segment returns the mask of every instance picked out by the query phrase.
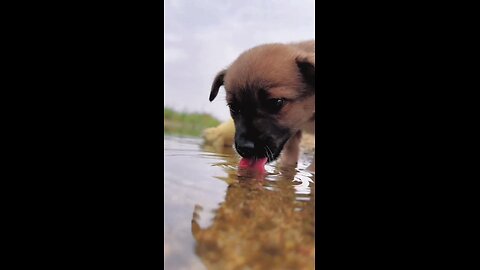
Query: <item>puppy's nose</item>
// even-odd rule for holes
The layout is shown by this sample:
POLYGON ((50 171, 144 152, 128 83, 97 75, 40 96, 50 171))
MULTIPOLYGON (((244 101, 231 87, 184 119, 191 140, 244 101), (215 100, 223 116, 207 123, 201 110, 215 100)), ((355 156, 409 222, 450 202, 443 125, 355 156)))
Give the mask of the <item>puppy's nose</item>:
POLYGON ((236 142, 236 146, 237 150, 242 157, 247 157, 245 158, 252 157, 254 154, 254 143, 251 141, 243 140, 236 142))

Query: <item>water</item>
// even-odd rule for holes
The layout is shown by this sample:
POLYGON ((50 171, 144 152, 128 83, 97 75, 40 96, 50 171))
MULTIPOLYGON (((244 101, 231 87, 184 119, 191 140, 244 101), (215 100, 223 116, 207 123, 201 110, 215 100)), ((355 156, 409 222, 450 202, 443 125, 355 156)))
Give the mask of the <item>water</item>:
POLYGON ((240 158, 232 148, 217 149, 204 145, 201 139, 170 137, 166 136, 164 140, 165 173, 164 226, 165 270, 190 269, 314 269, 315 176, 305 169, 312 159, 312 155, 303 155, 297 168, 279 169, 275 163, 266 165, 266 175, 244 174, 236 168, 240 158))

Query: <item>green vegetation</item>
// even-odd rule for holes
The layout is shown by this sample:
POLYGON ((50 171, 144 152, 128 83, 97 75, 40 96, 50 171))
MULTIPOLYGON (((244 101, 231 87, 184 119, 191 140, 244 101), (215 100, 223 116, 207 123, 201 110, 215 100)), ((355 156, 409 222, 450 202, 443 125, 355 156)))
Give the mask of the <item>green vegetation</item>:
POLYGON ((221 122, 208 114, 202 113, 191 113, 177 112, 172 109, 168 108, 164 108, 164 134, 172 135, 193 136, 200 136, 204 129, 210 127, 214 127, 220 124, 221 122))

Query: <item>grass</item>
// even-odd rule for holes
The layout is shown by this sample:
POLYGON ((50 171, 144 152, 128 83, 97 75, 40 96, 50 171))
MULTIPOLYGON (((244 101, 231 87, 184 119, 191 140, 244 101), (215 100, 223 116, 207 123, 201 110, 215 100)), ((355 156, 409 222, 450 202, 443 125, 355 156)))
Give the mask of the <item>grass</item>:
POLYGON ((204 129, 210 127, 214 127, 220 124, 221 122, 210 115, 205 113, 193 113, 177 112, 170 108, 164 108, 164 134, 173 135, 191 136, 196 137, 200 136, 204 129))

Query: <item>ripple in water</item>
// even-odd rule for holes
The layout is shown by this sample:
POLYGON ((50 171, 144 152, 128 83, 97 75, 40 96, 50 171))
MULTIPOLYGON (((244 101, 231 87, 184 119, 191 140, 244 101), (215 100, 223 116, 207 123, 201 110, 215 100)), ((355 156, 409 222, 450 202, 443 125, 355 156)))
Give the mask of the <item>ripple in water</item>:
POLYGON ((265 269, 314 269, 315 175, 305 170, 311 157, 303 155, 297 168, 284 169, 278 168, 275 162, 265 165, 265 175, 240 175, 238 168, 239 157, 231 147, 219 149, 203 145, 200 139, 165 137, 164 158, 165 156, 164 203, 165 236, 164 240, 166 269, 234 269, 238 268, 265 269))

